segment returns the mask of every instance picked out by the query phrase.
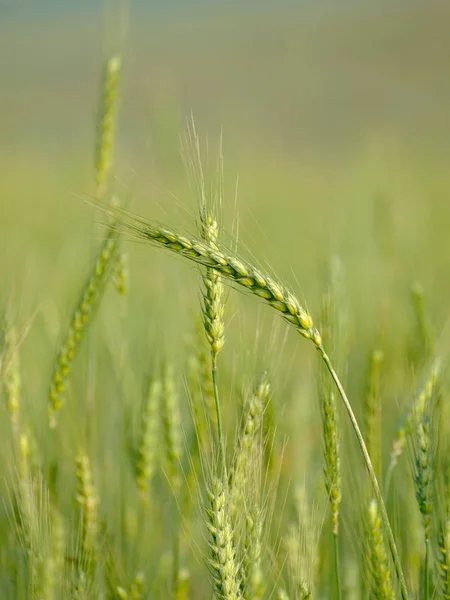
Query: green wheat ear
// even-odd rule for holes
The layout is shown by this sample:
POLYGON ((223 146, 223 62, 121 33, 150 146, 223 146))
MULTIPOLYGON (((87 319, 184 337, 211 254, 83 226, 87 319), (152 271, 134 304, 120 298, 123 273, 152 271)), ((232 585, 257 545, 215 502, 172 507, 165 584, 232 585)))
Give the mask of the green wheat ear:
POLYGON ((96 198, 101 199, 104 197, 111 172, 113 164, 115 135, 117 122, 119 91, 119 87, 121 74, 121 58, 117 55, 113 55, 107 62, 104 69, 103 84, 99 112, 99 116, 97 130, 97 143, 95 163, 96 198))
POLYGON ((162 394, 163 404, 162 411, 164 435, 165 439, 168 470, 168 479, 173 491, 176 496, 180 490, 182 483, 182 477, 181 462, 183 451, 183 438, 179 402, 175 385, 173 369, 171 365, 166 365, 163 380, 162 394))
POLYGON ((229 510, 229 500, 226 482, 221 481, 218 477, 213 477, 208 490, 209 505, 207 509, 207 525, 210 535, 209 547, 210 551, 209 563, 212 570, 215 594, 218 600, 242 600, 239 579, 239 570, 236 558, 236 550, 229 510))
POLYGON ((155 472, 158 458, 158 444, 160 432, 161 413, 160 415, 162 386, 159 380, 148 381, 148 384, 145 406, 142 413, 141 432, 136 469, 136 480, 143 501, 147 503, 150 484, 155 472))
POLYGON ((371 572, 373 583, 373 592, 376 598, 382 600, 394 600, 395 596, 392 584, 387 553, 384 540, 381 521, 376 500, 370 502, 368 513, 368 538, 371 572))
POLYGON ((105 290, 117 257, 117 235, 114 231, 110 231, 102 244, 98 253, 92 270, 86 282, 78 303, 73 313, 68 330, 59 350, 52 375, 49 393, 49 421, 51 427, 55 428, 57 414, 65 399, 67 385, 75 358, 88 327, 92 321, 105 290))
POLYGON ((4 335, 5 356, 8 362, 5 368, 4 381, 4 385, 7 404, 7 409, 10 416, 11 424, 15 433, 17 433, 19 427, 20 409, 21 382, 20 363, 16 332, 14 328, 6 323, 4 335))
POLYGON ((367 383, 367 389, 365 397, 365 411, 366 441, 368 451, 373 463, 375 472, 379 475, 381 472, 381 408, 380 385, 381 375, 384 359, 384 355, 381 350, 377 349, 370 354, 367 383))

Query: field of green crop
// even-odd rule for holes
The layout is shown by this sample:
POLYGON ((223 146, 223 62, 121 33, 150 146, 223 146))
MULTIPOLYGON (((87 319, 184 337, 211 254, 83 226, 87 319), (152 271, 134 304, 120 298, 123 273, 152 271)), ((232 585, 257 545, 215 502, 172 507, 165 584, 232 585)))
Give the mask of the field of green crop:
POLYGON ((0 7, 0 598, 10 599, 341 600, 450 598, 450 397, 449 385, 450 211, 450 68, 449 7, 439 1, 332 7, 320 2, 313 6, 179 8, 169 11, 109 6, 68 16, 16 14, 0 7))

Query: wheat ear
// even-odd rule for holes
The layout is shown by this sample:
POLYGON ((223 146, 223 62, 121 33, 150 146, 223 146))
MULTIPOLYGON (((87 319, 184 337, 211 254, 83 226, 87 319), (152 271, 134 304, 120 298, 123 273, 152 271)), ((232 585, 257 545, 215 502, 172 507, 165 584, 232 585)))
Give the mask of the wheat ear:
MULTIPOLYGON (((214 269, 207 268, 203 280, 205 288, 203 306, 203 320, 206 336, 211 348, 211 369, 215 404, 220 455, 224 476, 226 476, 226 466, 225 443, 217 379, 217 357, 224 344, 224 324, 223 320, 224 310, 224 291, 220 276, 214 269)), ((201 212, 201 231, 203 239, 213 248, 217 249, 218 235, 219 235, 217 222, 205 206, 201 212)))
POLYGON ((98 517, 98 500, 97 493, 94 486, 90 460, 88 456, 84 451, 80 449, 77 454, 75 459, 76 467, 77 491, 76 489, 76 501, 79 506, 81 522, 81 548, 85 557, 90 564, 95 558, 95 547, 99 524, 98 517))
POLYGON ((104 194, 113 163, 114 145, 116 125, 118 109, 118 100, 121 69, 121 60, 118 55, 114 55, 107 62, 104 68, 102 91, 99 112, 99 116, 97 130, 97 144, 95 161, 96 183, 96 196, 100 199, 104 194))
POLYGON ((246 403, 241 431, 237 443, 237 449, 233 467, 230 477, 230 513, 233 520, 242 508, 248 483, 249 471, 251 464, 254 463, 263 420, 264 411, 270 395, 270 385, 265 371, 260 380, 256 386, 252 394, 246 403))
POLYGON ((51 428, 56 426, 56 416, 64 400, 67 382, 69 378, 73 362, 87 328, 92 320, 99 303, 101 299, 111 272, 111 268, 117 258, 117 234, 110 230, 99 251, 94 266, 86 283, 80 299, 74 312, 65 338, 59 351, 51 380, 49 395, 49 420, 51 428))
POLYGON ((429 418, 425 418, 418 426, 417 433, 417 446, 415 463, 415 479, 416 495, 423 523, 425 543, 425 563, 424 586, 424 599, 428 600, 430 596, 430 584, 429 569, 431 536, 432 524, 433 502, 433 478, 432 455, 429 418))
POLYGON ((380 389, 380 377, 384 359, 384 353, 380 350, 376 349, 371 353, 369 361, 367 388, 365 399, 365 412, 366 440, 368 451, 373 463, 375 472, 380 475, 381 469, 381 441, 380 432, 381 422, 380 418, 381 414, 380 389))
POLYGON ((368 519, 368 538, 371 566, 373 581, 373 591, 376 598, 380 600, 395 600, 395 595, 393 589, 383 535, 381 522, 377 502, 373 500, 369 504, 368 519))
POLYGON ((380 509, 382 519, 388 538, 390 548, 400 584, 403 600, 408 599, 408 594, 402 568, 389 519, 378 482, 358 422, 339 378, 323 346, 320 334, 314 326, 312 318, 300 304, 294 295, 282 285, 264 274, 256 267, 226 252, 217 251, 197 240, 191 240, 168 229, 150 224, 142 218, 136 217, 125 211, 113 211, 120 219, 120 223, 124 231, 132 232, 139 239, 144 239, 204 266, 214 268, 227 279, 263 299, 276 310, 307 339, 311 339, 316 347, 337 388, 349 417, 364 459, 380 509))
POLYGON ((173 370, 170 365, 166 365, 163 380, 163 426, 166 446, 169 482, 175 494, 177 494, 182 484, 180 463, 182 455, 182 435, 180 411, 173 376, 173 370))
POLYGON ((239 572, 236 560, 236 551, 233 536, 233 532, 229 512, 228 496, 226 486, 218 477, 214 477, 208 490, 209 506, 207 510, 208 520, 207 524, 211 539, 209 543, 210 553, 209 563, 212 568, 215 594, 218 600, 243 600, 240 591, 239 572))
POLYGON ((146 403, 142 414, 141 435, 138 451, 138 458, 136 468, 136 481, 141 494, 142 499, 145 503, 148 499, 149 486, 155 471, 158 452, 158 443, 160 426, 161 386, 160 380, 148 381, 148 387, 146 396, 146 403))
POLYGON ((389 465, 387 471, 385 481, 385 496, 388 497, 393 473, 399 459, 403 453, 407 443, 408 437, 417 430, 417 426, 423 419, 425 411, 429 406, 434 394, 439 381, 440 371, 440 364, 437 360, 432 363, 430 372, 423 386, 411 404, 396 433, 392 446, 389 465))
POLYGON ((246 600, 259 600, 264 596, 265 586, 262 559, 262 554, 264 515, 263 511, 257 505, 250 510, 246 517, 244 550, 242 563, 243 579, 243 598, 246 600))

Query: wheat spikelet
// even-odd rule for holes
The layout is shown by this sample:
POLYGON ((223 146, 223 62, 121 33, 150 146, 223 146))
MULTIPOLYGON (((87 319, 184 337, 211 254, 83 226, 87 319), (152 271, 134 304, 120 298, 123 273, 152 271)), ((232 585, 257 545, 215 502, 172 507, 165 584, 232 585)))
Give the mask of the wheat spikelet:
POLYGON ((375 350, 370 354, 368 380, 365 401, 366 442, 368 451, 373 463, 375 472, 379 474, 381 470, 381 417, 380 384, 380 376, 384 358, 382 350, 375 350))
POLYGON ((80 299, 71 319, 67 333, 59 351, 51 380, 49 395, 49 419, 51 428, 56 426, 56 414, 61 407, 64 400, 67 382, 69 378, 73 362, 87 328, 92 320, 96 309, 101 299, 111 272, 111 268, 117 257, 117 235, 110 230, 99 251, 94 266, 86 283, 80 299))
POLYGON ((211 427, 217 427, 217 415, 215 410, 214 389, 211 366, 211 353, 209 344, 205 336, 203 324, 199 323, 195 333, 195 338, 190 346, 189 361, 189 387, 194 414, 196 430, 200 446, 204 452, 208 451, 210 443, 210 435, 211 427))
POLYGON ((90 561, 95 558, 95 547, 99 524, 98 517, 98 497, 94 486, 90 461, 88 456, 84 451, 80 449, 77 454, 75 459, 77 484, 76 501, 79 505, 81 521, 81 548, 86 558, 90 561))
POLYGON ((425 410, 432 399, 439 381, 440 369, 439 361, 435 361, 432 365, 429 375, 422 388, 412 403, 397 431, 395 438, 392 444, 389 469, 393 469, 397 464, 399 458, 403 453, 407 443, 407 439, 415 430, 418 423, 422 420, 425 410))
POLYGON ((173 370, 170 365, 166 365, 163 381, 163 422, 168 468, 168 474, 169 482, 175 494, 178 493, 182 483, 181 474, 182 440, 182 434, 180 412, 173 376, 173 370))
POLYGON ((211 536, 211 541, 209 542, 210 554, 209 563, 212 569, 215 593, 218 600, 241 600, 240 586, 238 576, 238 567, 236 563, 236 552, 234 544, 232 527, 228 509, 228 501, 226 487, 218 478, 214 477, 208 490, 209 506, 207 510, 208 520, 207 526, 211 536))
MULTIPOLYGON (((205 288, 203 311, 203 319, 205 331, 213 356, 213 360, 222 349, 224 344, 224 324, 223 320, 224 314, 224 290, 218 273, 213 269, 207 267, 203 280, 205 288)), ((205 208, 201 215, 201 229, 202 237, 211 248, 218 250, 217 244, 219 235, 217 222, 209 211, 205 208)))
POLYGON ((295 590, 295 596, 303 600, 311 597, 313 591, 317 560, 317 552, 319 529, 317 525, 317 517, 314 510, 308 504, 305 485, 297 486, 295 493, 296 507, 296 520, 289 523, 285 544, 287 552, 287 562, 290 584, 290 589, 295 590))
POLYGON ((118 100, 121 69, 121 60, 118 55, 114 55, 107 62, 104 69, 104 74, 97 133, 97 145, 95 162, 96 176, 96 195, 98 199, 104 195, 107 182, 113 163, 113 158, 116 124, 118 109, 118 100))
POLYGON ((377 600, 394 600, 395 596, 392 585, 388 560, 383 537, 381 521, 376 501, 372 500, 369 506, 368 517, 369 533, 368 538, 370 553, 373 581, 373 591, 374 595, 377 600))
POLYGON ((16 333, 14 327, 6 325, 4 336, 5 354, 8 358, 8 362, 5 369, 4 380, 4 385, 8 412, 10 416, 12 426, 14 431, 18 431, 21 388, 20 362, 18 350, 16 333))
POLYGON ((324 447, 325 468, 324 466, 325 485, 331 508, 331 514, 333 529, 333 534, 337 537, 339 526, 339 509, 341 501, 341 477, 340 470, 339 441, 335 397, 333 392, 323 393, 322 410, 324 447))
POLYGON ((242 570, 243 574, 242 578, 243 596, 244 600, 259 600, 263 597, 265 589, 263 568, 262 564, 263 524, 264 515, 262 510, 256 504, 246 516, 246 521, 245 538, 242 565, 242 570))
POLYGON ((58 597, 58 584, 64 569, 65 539, 65 535, 64 524, 61 515, 53 508, 50 515, 50 525, 49 538, 46 550, 43 554, 40 569, 39 584, 36 593, 36 597, 40 600, 52 600, 58 597))
POLYGON ((426 417, 421 424, 419 422, 417 433, 417 444, 415 464, 415 479, 416 495, 422 517, 424 530, 425 540, 428 544, 431 534, 432 515, 433 507, 433 496, 432 492, 433 480, 433 470, 431 462, 432 456, 430 433, 430 425, 429 421, 426 417))
POLYGON ((159 380, 154 380, 148 382, 147 399, 142 415, 141 436, 138 451, 138 458, 136 468, 136 480, 143 500, 147 499, 150 483, 155 471, 156 466, 160 424, 161 388, 161 384, 159 380))
POLYGON ((125 588, 120 586, 116 588, 116 592, 120 600, 144 600, 144 588, 145 578, 143 573, 137 573, 134 579, 131 583, 130 587, 128 592, 125 588))
POLYGON ((434 337, 431 324, 429 318, 425 305, 425 295, 422 287, 418 282, 411 287, 411 297, 415 315, 417 327, 417 333, 416 337, 417 341, 417 347, 420 348, 421 354, 423 354, 427 357, 433 355, 434 349, 434 337))
MULTIPOLYGON (((112 281, 114 286, 119 294, 123 296, 127 294, 128 290, 129 273, 128 272, 128 256, 120 243, 120 250, 117 254, 116 263, 113 268, 112 281)), ((113 195, 111 202, 111 206, 119 206, 119 201, 117 197, 113 195)), ((114 228, 114 222, 109 224, 114 228)))
POLYGON ((237 443, 237 448, 233 467, 230 477, 230 513, 233 520, 242 508, 246 492, 247 481, 250 467, 256 459, 255 453, 258 448, 259 435, 261 434, 261 429, 264 411, 270 395, 270 385, 267 377, 267 373, 265 372, 256 386, 254 391, 246 403, 241 431, 237 443))

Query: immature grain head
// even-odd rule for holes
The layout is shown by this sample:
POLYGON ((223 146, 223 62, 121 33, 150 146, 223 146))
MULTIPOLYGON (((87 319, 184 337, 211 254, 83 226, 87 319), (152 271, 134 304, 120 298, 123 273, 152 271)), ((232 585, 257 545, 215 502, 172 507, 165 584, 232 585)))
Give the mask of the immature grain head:
POLYGON ((424 529, 425 539, 428 543, 431 535, 433 506, 433 478, 432 455, 430 432, 430 424, 428 419, 424 419, 418 426, 417 433, 417 444, 415 466, 415 479, 416 495, 422 517, 424 529))
POLYGON ((92 558, 99 526, 98 511, 98 497, 94 486, 90 460, 88 456, 83 450, 79 450, 75 458, 76 468, 76 477, 77 481, 76 500, 80 508, 81 528, 81 547, 86 557, 92 558))
POLYGON ((96 178, 97 198, 101 198, 104 193, 113 162, 113 155, 116 123, 118 108, 118 100, 121 66, 121 60, 119 56, 115 55, 108 60, 105 66, 102 92, 99 112, 99 116, 97 136, 97 146, 95 163, 96 173, 96 178))
POLYGON ((236 559, 236 551, 233 536, 233 532, 228 507, 228 500, 226 487, 219 478, 214 477, 208 490, 209 504, 207 511, 208 518, 207 525, 211 538, 209 544, 210 554, 209 563, 213 573, 213 577, 215 593, 218 600, 242 600, 242 595, 240 590, 239 571, 236 559))
POLYGON ((169 482, 176 494, 179 490, 182 484, 181 473, 181 461, 183 444, 180 410, 175 385, 172 366, 166 365, 164 374, 162 394, 163 398, 163 424, 167 455, 168 473, 169 482))
POLYGON ((79 301, 72 316, 67 333, 58 353, 51 381, 49 393, 49 419, 51 428, 56 426, 56 416, 64 400, 67 382, 69 378, 73 362, 87 328, 91 322, 104 291, 117 257, 117 234, 111 230, 105 239, 96 258, 93 268, 87 280, 79 301))
POLYGON ((394 600, 395 596, 392 584, 387 553, 384 542, 382 525, 376 501, 372 500, 369 506, 368 517, 368 524, 369 528, 368 537, 371 567, 373 582, 373 593, 376 598, 382 600, 394 600))
POLYGON ((440 373, 440 363, 434 360, 429 373, 423 385, 409 407, 403 420, 397 431, 395 438, 392 444, 391 459, 390 469, 395 467, 399 458, 403 453, 407 443, 407 439, 416 429, 418 424, 423 418, 425 411, 429 406, 435 393, 439 381, 440 373))
POLYGON ((369 359, 369 363, 367 383, 367 389, 365 399, 365 413, 366 442, 368 451, 373 463, 374 467, 376 473, 380 474, 381 464, 381 409, 380 386, 381 371, 384 359, 383 351, 377 349, 372 352, 369 359))
POLYGON ((242 428, 237 441, 237 448, 233 468, 230 474, 230 491, 231 495, 230 510, 233 520, 242 508, 248 484, 248 479, 250 472, 250 468, 257 458, 256 454, 259 444, 263 419, 264 411, 270 396, 270 385, 265 371, 250 397, 245 404, 242 424, 242 428))
POLYGON ((335 397, 334 393, 330 390, 323 392, 322 399, 322 412, 325 466, 324 468, 325 484, 331 508, 331 513, 333 528, 333 534, 338 536, 339 520, 339 510, 341 502, 341 477, 339 447, 340 446, 337 422, 337 411, 335 397))
POLYGON ((221 274, 223 278, 257 296, 262 299, 280 313, 286 321, 295 327, 304 337, 313 341, 319 348, 322 342, 320 334, 314 326, 312 318, 308 312, 301 306, 297 298, 282 284, 265 274, 257 267, 224 250, 214 248, 200 240, 190 239, 167 228, 154 225, 123 210, 117 209, 113 213, 121 223, 117 227, 124 232, 132 233, 136 238, 146 240, 156 245, 167 249, 196 263, 215 270, 221 274))
POLYGON ((200 446, 204 452, 207 452, 211 441, 210 437, 211 427, 217 427, 217 416, 215 408, 214 389, 211 366, 211 351, 209 343, 205 336, 203 324, 199 323, 196 329, 195 336, 189 349, 189 390, 191 398, 196 432, 200 446))
POLYGON ((155 379, 149 382, 146 396, 146 401, 142 415, 141 432, 141 436, 138 451, 138 459, 136 467, 136 478, 143 502, 148 499, 149 486, 156 468, 160 427, 161 385, 160 381, 155 379))
MULTIPOLYGON (((203 310, 203 320, 206 335, 211 348, 214 359, 222 349, 224 344, 224 289, 218 272, 211 268, 207 268, 203 280, 205 288, 203 310)), ((212 248, 218 250, 217 244, 219 235, 217 222, 209 211, 205 208, 201 213, 201 232, 203 240, 212 248)))
POLYGON ((262 561, 263 555, 263 548, 264 512, 256 505, 251 507, 246 516, 244 546, 242 565, 242 590, 244 600, 259 600, 264 596, 265 588, 265 578, 262 561))

